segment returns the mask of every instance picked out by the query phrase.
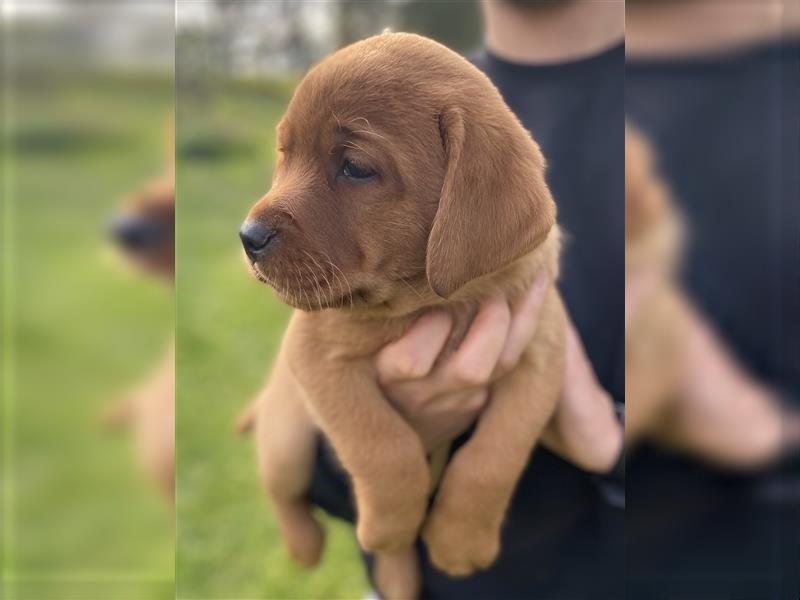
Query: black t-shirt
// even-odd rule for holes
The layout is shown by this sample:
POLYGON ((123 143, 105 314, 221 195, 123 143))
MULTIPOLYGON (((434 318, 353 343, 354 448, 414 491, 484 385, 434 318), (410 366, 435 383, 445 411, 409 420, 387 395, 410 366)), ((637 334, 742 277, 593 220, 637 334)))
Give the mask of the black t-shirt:
MULTIPOLYGON (((783 392, 788 401, 800 399, 800 194, 797 183, 800 166, 800 45, 777 44, 712 58, 629 62, 626 69, 626 113, 653 143, 664 175, 690 228, 682 280, 688 293, 744 365, 756 376, 783 392)), ((800 588, 797 483, 785 485, 791 474, 733 477, 648 449, 633 456, 627 472, 628 509, 627 518, 629 596, 637 599, 691 597, 713 600, 797 598, 800 588)))
POLYGON ((565 235, 559 288, 601 384, 618 402, 623 400, 624 390, 624 45, 620 45, 600 54, 580 61, 544 66, 510 64, 484 52, 472 60, 499 89, 505 100, 541 147, 548 164, 547 180, 558 208, 558 221, 565 235))

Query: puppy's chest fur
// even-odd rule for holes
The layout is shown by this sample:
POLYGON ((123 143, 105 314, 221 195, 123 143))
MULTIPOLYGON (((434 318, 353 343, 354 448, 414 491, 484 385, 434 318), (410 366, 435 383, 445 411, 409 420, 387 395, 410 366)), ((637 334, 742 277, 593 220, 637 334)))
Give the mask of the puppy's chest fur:
MULTIPOLYGON (((293 339, 295 351, 290 353, 290 366, 300 385, 314 372, 313 362, 338 363, 344 367, 347 363, 371 361, 376 353, 386 345, 399 339, 424 312, 433 309, 445 311, 452 317, 453 326, 449 337, 437 361, 443 361, 459 347, 482 303, 490 297, 499 296, 507 299, 513 311, 524 298, 536 277, 545 272, 552 283, 557 279, 562 235, 556 225, 543 243, 532 252, 499 271, 472 282, 456 293, 452 299, 444 300, 431 295, 431 301, 399 316, 372 316, 345 309, 336 309, 313 313, 295 311, 287 336, 293 339), (299 360, 291 360, 292 353, 299 360)), ((546 304, 540 316, 540 326, 547 334, 549 314, 553 309, 546 304)))

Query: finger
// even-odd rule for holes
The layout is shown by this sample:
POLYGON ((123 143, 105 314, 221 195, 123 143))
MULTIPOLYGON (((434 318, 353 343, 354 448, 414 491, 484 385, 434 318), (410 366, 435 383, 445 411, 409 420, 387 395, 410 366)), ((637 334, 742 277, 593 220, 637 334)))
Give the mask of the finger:
POLYGON ((507 338, 511 318, 509 306, 504 298, 494 298, 485 303, 478 312, 458 350, 450 357, 443 369, 444 378, 448 386, 459 387, 473 387, 487 384, 490 380, 507 338))
POLYGON ((537 278, 521 304, 517 308, 512 316, 507 339, 498 363, 498 368, 502 371, 508 371, 516 365, 525 349, 529 346, 535 334, 538 325, 540 312, 549 286, 550 280, 548 274, 544 273, 537 278))
POLYGON ((448 338, 452 328, 452 319, 448 314, 442 311, 432 311, 421 316, 401 338, 383 348, 376 357, 376 363, 379 380, 383 382, 395 382, 425 377, 430 371, 448 338))
POLYGON ((644 270, 630 275, 626 277, 625 286, 625 327, 627 328, 634 319, 640 305, 657 283, 657 278, 655 273, 650 270, 644 270))
POLYGON ((565 340, 566 374, 567 380, 571 380, 583 382, 587 380, 594 381, 595 378, 593 370, 580 337, 571 319, 568 316, 567 321, 565 340))

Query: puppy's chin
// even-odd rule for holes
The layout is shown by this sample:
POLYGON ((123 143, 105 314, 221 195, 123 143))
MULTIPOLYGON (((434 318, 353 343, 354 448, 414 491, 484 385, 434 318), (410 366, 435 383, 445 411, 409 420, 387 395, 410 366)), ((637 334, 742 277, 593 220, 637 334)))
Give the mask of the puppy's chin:
POLYGON ((285 279, 270 273, 265 273, 258 264, 248 261, 248 266, 251 272, 256 279, 272 288, 279 299, 284 303, 294 308, 308 312, 315 312, 328 309, 351 309, 367 306, 369 302, 370 294, 362 289, 336 288, 321 282, 302 282, 296 279, 285 279))
POLYGON ((280 300, 293 308, 307 312, 316 312, 328 309, 350 309, 350 305, 349 296, 318 297, 316 292, 308 290, 283 290, 273 285, 271 286, 280 300))

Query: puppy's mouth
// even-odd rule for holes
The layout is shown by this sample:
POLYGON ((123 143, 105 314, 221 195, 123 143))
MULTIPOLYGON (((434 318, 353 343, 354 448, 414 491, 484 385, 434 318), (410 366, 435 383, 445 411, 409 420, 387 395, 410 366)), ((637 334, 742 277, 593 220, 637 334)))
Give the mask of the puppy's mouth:
POLYGON ((368 291, 357 287, 352 287, 343 273, 323 272, 310 269, 307 264, 296 265, 294 269, 289 269, 287 273, 277 273, 272 269, 265 269, 256 261, 248 260, 250 268, 257 280, 272 287, 281 301, 295 308, 310 312, 328 309, 346 308, 351 309, 368 304, 371 296, 368 291))

